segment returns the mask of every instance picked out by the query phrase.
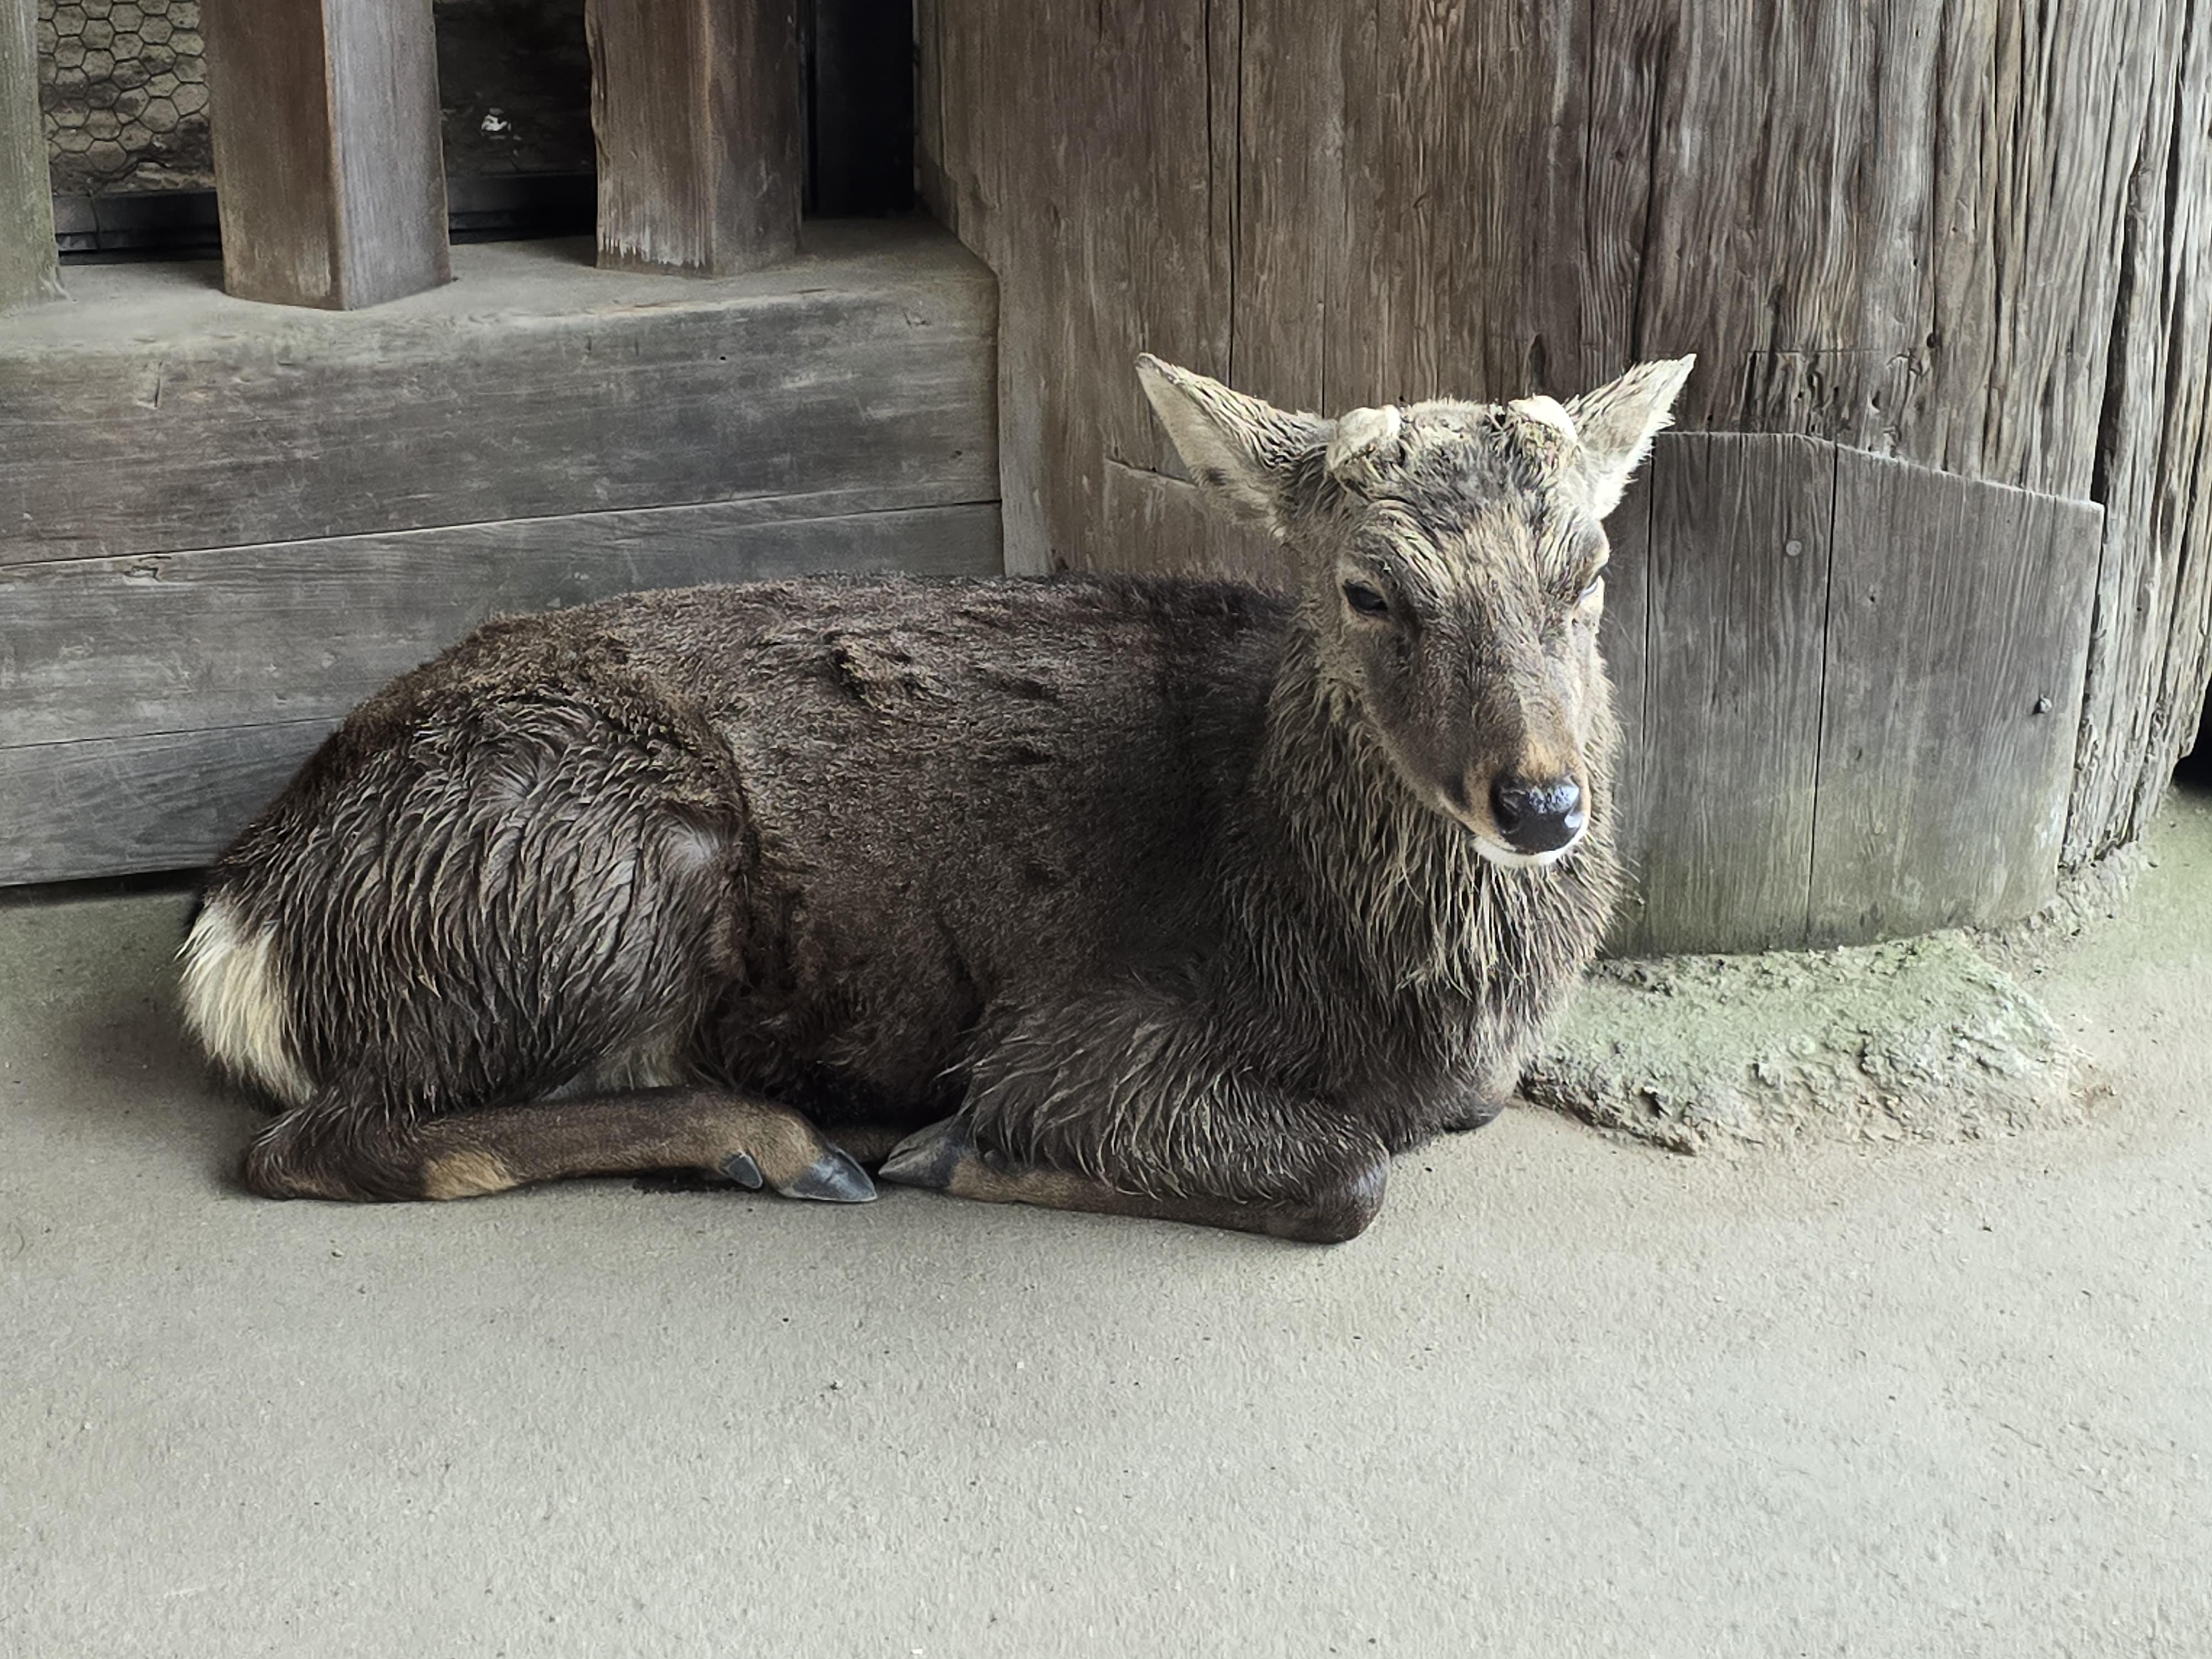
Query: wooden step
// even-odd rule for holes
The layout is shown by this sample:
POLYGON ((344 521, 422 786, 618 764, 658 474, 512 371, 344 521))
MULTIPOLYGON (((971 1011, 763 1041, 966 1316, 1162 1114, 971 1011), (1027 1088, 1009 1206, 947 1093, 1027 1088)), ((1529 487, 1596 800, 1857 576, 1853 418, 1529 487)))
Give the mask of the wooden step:
POLYGON ((73 302, 9 314, 0 333, 0 883, 192 866, 210 856, 358 698, 494 613, 550 607, 633 588, 853 568, 988 574, 1000 569, 994 415, 995 289, 988 272, 940 230, 920 222, 810 222, 801 258, 764 273, 719 280, 597 271, 587 244, 519 243, 457 246, 453 284, 358 313, 259 306, 224 295, 212 264, 83 266, 72 277, 73 302))

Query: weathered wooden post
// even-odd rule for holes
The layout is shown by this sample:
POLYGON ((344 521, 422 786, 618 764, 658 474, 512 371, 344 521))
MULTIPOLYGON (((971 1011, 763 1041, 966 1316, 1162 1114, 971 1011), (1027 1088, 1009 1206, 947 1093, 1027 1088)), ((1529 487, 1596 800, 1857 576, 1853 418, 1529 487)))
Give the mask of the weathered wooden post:
POLYGON ((431 0, 203 0, 202 19, 210 74, 210 121, 228 292, 246 298, 334 310, 363 307, 435 287, 451 278, 431 0))
POLYGON ((0 310, 61 295, 46 149, 40 118, 35 47, 33 0, 0 0, 0 310))
POLYGON ((592 117, 598 151, 599 263, 615 268, 720 275, 745 271, 790 258, 796 252, 803 185, 802 100, 797 0, 587 0, 586 21, 592 62, 592 117))
POLYGON ((2020 916, 2075 867, 2140 832, 2194 724, 2212 668, 2212 9, 2193 0, 1767 4, 1757 0, 1528 0, 1491 6, 1326 0, 922 0, 921 170, 931 205, 999 274, 1008 563, 1014 568, 1229 568, 1265 580, 1276 556, 1203 521, 1164 453, 1127 365, 1142 346, 1281 403, 1322 410, 1426 397, 1573 393, 1642 358, 1695 352, 1700 360, 1644 489, 1613 517, 1607 644, 1632 738, 1623 815, 1643 878, 1620 942, 1638 951, 1732 949, 1878 937, 2020 916))

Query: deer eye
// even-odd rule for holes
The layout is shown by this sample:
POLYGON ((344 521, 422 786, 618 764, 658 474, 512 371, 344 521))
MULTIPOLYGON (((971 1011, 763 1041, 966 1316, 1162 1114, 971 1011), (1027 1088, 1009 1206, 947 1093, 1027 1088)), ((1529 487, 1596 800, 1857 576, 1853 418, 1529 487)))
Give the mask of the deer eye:
POLYGON ((1358 581, 1348 581, 1343 584, 1343 592, 1346 602, 1355 612, 1365 617, 1378 618, 1389 617, 1389 606, 1383 595, 1372 586, 1358 581))
POLYGON ((1577 605, 1586 605, 1601 593, 1604 584, 1603 574, 1600 573, 1592 576, 1577 595, 1576 602, 1577 605))

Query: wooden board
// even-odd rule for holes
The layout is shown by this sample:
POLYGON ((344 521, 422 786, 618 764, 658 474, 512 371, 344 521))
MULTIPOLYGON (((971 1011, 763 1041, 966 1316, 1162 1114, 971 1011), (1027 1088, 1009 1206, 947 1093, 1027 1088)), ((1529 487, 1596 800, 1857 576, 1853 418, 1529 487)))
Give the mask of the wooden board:
POLYGON ((1812 873, 1811 939, 1819 944, 1853 942, 2025 918, 2053 897, 2065 822, 2103 516, 2098 507, 1974 483, 1848 449, 1838 453, 1812 873))
POLYGON ((1002 486, 1011 570, 1111 567, 1141 552, 1136 528, 1111 520, 1101 506, 1115 467, 1168 475, 1168 449, 1135 380, 1133 360, 1145 349, 1209 373, 1230 372, 1238 164, 1237 8, 1189 0, 1047 0, 1022 4, 936 0, 923 12, 924 55, 939 84, 922 108, 937 130, 934 165, 924 165, 935 209, 1006 283, 1000 350, 1002 486))
POLYGON ((42 883, 126 872, 190 869, 204 865, 267 803, 338 721, 334 717, 289 724, 103 740, 0 751, 0 884, 42 883))
POLYGON ((227 288, 240 298, 338 310, 372 306, 441 284, 450 277, 434 37, 430 0, 203 0, 212 135, 227 288))
POLYGON ((599 514, 125 560, 53 563, 0 571, 0 606, 10 619, 0 684, 0 882, 55 879, 192 865, 216 851, 337 719, 382 684, 439 652, 488 616, 559 607, 623 591, 842 570, 988 576, 1000 569, 997 507, 992 504, 811 515, 823 504, 804 500, 599 514), (192 793, 193 768, 210 766, 204 801, 192 793))
POLYGON ((1802 940, 1808 916, 1835 466, 1834 448, 1811 440, 1771 434, 1667 434, 1652 459, 1645 668, 1638 800, 1640 914, 1623 947, 1632 951, 1721 950, 1802 940))
POLYGON ((997 574, 1000 566, 996 504, 864 510, 861 499, 804 497, 463 526, 308 542, 0 568, 0 612, 8 617, 8 649, 0 658, 0 748, 337 714, 492 614, 547 610, 628 590, 841 570, 903 570, 937 574, 997 574))
POLYGON ((1599 643, 1612 684, 1621 740, 1613 759, 1613 817, 1616 846, 1629 875, 1629 888, 1615 916, 1608 943, 1620 953, 1626 953, 1642 930, 1644 850, 1652 822, 1644 764, 1647 751, 1651 514, 1653 505, 1650 465, 1635 478, 1605 526, 1611 553, 1605 570, 1606 594, 1599 643))
POLYGON ((796 0, 586 0, 586 32, 593 65, 592 109, 598 160, 599 261, 609 268, 724 275, 750 270, 792 258, 798 251, 803 185, 803 95, 796 0))
POLYGON ((0 311, 61 295, 46 147, 40 112, 33 0, 0 0, 0 311))
POLYGON ((901 490, 908 502, 996 499, 992 280, 975 259, 932 226, 898 222, 811 228, 809 257, 754 277, 685 282, 592 271, 573 243, 483 244, 456 249, 456 283, 359 317, 247 305, 214 289, 205 265, 88 266, 75 305, 27 312, 0 333, 0 563, 159 552, 497 520, 865 488, 901 490))

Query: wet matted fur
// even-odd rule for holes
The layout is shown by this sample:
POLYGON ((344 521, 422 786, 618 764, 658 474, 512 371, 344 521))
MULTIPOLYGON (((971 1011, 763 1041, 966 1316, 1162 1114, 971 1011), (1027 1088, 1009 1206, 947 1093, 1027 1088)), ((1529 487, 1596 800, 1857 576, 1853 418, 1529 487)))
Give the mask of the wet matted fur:
POLYGON ((1290 598, 1204 580, 1097 578, 961 583, 832 579, 647 593, 487 626, 357 710, 216 865, 185 952, 187 1017, 215 1059, 282 1109, 247 1157, 257 1191, 356 1199, 453 1196, 592 1170, 698 1166, 808 1197, 866 1197, 867 1179, 833 1142, 877 1153, 908 1133, 884 1175, 967 1194, 1173 1217, 1323 1239, 1350 1237, 1374 1214, 1389 1155, 1494 1113, 1543 1024, 1595 951, 1613 899, 1611 707, 1595 640, 1605 547, 1600 527, 1687 374, 1688 362, 1648 365, 1583 399, 1361 410, 1334 421, 1285 412, 1147 358, 1146 387, 1208 495, 1274 528, 1302 580, 1290 598))

